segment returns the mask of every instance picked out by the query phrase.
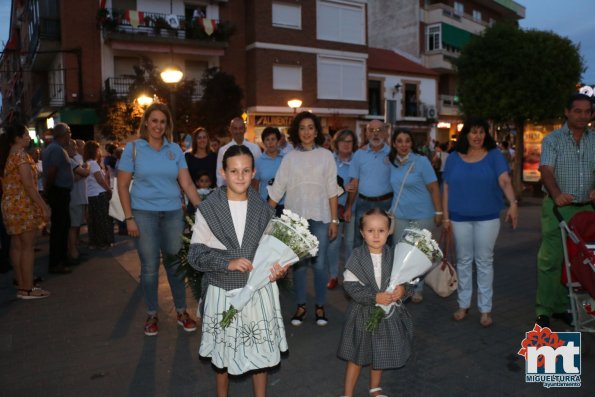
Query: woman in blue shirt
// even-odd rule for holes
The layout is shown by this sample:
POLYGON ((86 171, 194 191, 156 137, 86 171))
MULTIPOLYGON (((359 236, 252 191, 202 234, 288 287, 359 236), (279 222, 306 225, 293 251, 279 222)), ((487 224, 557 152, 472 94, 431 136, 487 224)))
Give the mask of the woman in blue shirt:
MULTIPOLYGON (((268 193, 267 186, 272 185, 277 171, 281 163, 283 156, 280 152, 279 146, 279 142, 281 138, 281 133, 278 128, 272 127, 267 127, 262 131, 261 138, 264 145, 265 149, 262 155, 255 160, 256 173, 252 183, 254 189, 258 191, 262 199, 266 201, 268 198, 268 193)), ((283 199, 276 207, 276 216, 280 216, 283 210, 283 199)))
MULTIPOLYGON (((397 244, 406 228, 422 228, 433 232, 434 226, 440 226, 442 219, 440 193, 436 175, 429 160, 426 156, 417 154, 415 148, 412 133, 406 129, 396 129, 391 138, 391 150, 388 157, 392 166, 390 172, 390 182, 394 193, 391 211, 395 216, 396 222, 393 243, 397 244)), ((420 303, 423 299, 423 282, 419 282, 412 298, 412 303, 420 303)))
POLYGON ((475 260, 477 269, 478 307, 481 314, 479 323, 485 327, 491 326, 493 322, 491 315, 493 290, 493 252, 500 226, 500 212, 504 207, 504 194, 510 204, 505 220, 511 220, 513 228, 517 228, 518 208, 508 171, 508 165, 490 134, 488 122, 480 118, 470 118, 465 123, 458 138, 455 151, 447 159, 444 170, 443 200, 444 226, 446 231, 452 230, 454 234, 457 254, 458 290, 458 309, 453 315, 454 321, 460 321, 467 316, 471 302, 472 290, 472 264, 475 260))
MULTIPOLYGON (((354 132, 348 129, 343 129, 335 133, 332 139, 332 147, 334 151, 334 156, 337 168, 338 184, 345 192, 338 197, 338 210, 340 222, 337 237, 329 243, 327 254, 329 279, 326 287, 331 290, 337 287, 338 283, 339 265, 339 250, 343 241, 344 243, 344 257, 345 262, 350 256, 354 244, 355 220, 348 222, 344 222, 343 215, 349 191, 353 189, 349 173, 351 161, 353 154, 358 148, 357 138, 354 132)), ((355 207, 355 200, 352 206, 355 207)))
POLYGON ((186 311, 185 285, 183 280, 177 273, 179 262, 177 255, 181 247, 181 236, 184 226, 180 186, 195 207, 201 201, 189 173, 183 152, 177 144, 172 141, 173 123, 171 113, 165 104, 153 103, 144 113, 139 128, 140 139, 127 144, 120 161, 118 175, 118 190, 129 235, 136 238, 136 247, 141 261, 141 283, 148 314, 144 329, 145 335, 152 336, 158 334, 157 299, 159 264, 162 255, 177 314, 177 322, 188 332, 196 331, 196 322, 190 318, 186 311), (134 175, 134 182, 130 191, 130 185, 134 175))

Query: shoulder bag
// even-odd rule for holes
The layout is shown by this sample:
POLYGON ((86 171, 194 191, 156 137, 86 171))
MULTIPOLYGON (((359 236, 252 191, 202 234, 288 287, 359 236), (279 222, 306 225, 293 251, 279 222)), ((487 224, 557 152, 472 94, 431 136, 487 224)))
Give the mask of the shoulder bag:
POLYGON ((454 266, 449 261, 449 253, 452 258, 452 241, 451 232, 446 232, 443 230, 440 237, 440 241, 443 246, 443 258, 440 264, 434 267, 424 278, 425 283, 433 289, 435 293, 442 297, 448 297, 458 288, 458 277, 454 266))

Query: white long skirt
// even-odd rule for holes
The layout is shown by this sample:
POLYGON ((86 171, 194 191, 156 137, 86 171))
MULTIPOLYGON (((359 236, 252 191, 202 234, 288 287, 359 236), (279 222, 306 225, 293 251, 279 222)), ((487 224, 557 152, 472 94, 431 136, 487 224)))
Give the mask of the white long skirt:
POLYGON ((199 353, 201 357, 210 357, 212 364, 221 369, 227 368, 228 373, 232 375, 239 375, 254 370, 268 368, 279 364, 281 352, 285 352, 288 348, 283 321, 280 308, 279 291, 276 283, 270 283, 256 292, 250 301, 235 317, 227 328, 221 329, 220 322, 224 311, 229 309, 230 305, 223 289, 209 285, 206 293, 202 327, 202 335, 199 353))

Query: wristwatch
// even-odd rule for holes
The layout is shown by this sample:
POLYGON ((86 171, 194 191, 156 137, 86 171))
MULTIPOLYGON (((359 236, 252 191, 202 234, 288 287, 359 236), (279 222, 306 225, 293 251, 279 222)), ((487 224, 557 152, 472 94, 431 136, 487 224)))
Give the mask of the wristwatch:
POLYGON ((337 219, 332 219, 331 222, 333 224, 338 224, 336 225, 340 224, 340 221, 337 219))

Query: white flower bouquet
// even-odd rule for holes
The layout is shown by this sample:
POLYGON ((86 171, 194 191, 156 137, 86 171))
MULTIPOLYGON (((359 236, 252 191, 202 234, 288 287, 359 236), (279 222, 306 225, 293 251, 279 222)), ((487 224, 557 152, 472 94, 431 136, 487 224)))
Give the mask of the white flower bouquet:
POLYGON ((261 239, 253 261, 252 260, 253 269, 250 273, 247 284, 243 288, 230 291, 227 293, 231 303, 230 308, 224 312, 220 324, 223 329, 229 326, 235 316, 250 300, 255 292, 269 283, 270 271, 273 266, 278 263, 282 266, 288 266, 306 258, 316 256, 318 252, 318 239, 309 231, 307 220, 285 208, 281 217, 271 219, 261 239))
MULTIPOLYGON (((401 239, 395 247, 390 282, 385 292, 391 292, 399 285, 406 283, 416 283, 418 278, 431 269, 433 262, 437 262, 441 260, 443 255, 438 244, 432 237, 431 233, 425 229, 406 229, 401 239)), ((376 304, 372 312, 370 319, 366 325, 366 329, 370 332, 375 331, 386 314, 390 312, 392 306, 400 304, 401 303, 394 302, 389 305, 376 304)))

